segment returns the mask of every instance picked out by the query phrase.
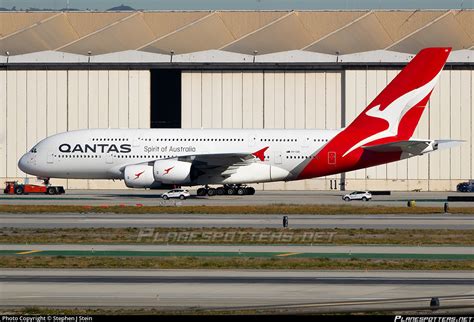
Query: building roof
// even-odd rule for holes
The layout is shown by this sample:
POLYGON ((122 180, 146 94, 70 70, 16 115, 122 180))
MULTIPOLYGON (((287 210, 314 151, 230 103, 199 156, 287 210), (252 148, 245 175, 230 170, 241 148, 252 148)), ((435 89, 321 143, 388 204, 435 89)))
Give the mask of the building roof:
MULTIPOLYGON (((449 46, 456 50, 474 49, 474 10, 373 10, 369 11, 181 11, 87 12, 0 12, 0 54, 8 52, 10 56, 49 51, 89 56, 88 52, 97 59, 118 59, 105 54, 122 52, 122 59, 129 57, 135 60, 164 59, 162 55, 173 55, 189 54, 175 57, 184 61, 195 59, 206 60, 211 56, 218 60, 226 59, 221 52, 239 54, 230 56, 234 60, 247 60, 254 56, 278 60, 286 57, 272 54, 284 52, 298 60, 314 59, 316 52, 322 60, 330 60, 332 55, 343 56, 347 59, 355 59, 351 54, 366 52, 375 52, 375 56, 388 52, 414 54, 424 47, 437 46, 449 46), (134 51, 145 52, 141 55, 134 51)), ((390 54, 395 59, 405 60, 404 54, 390 54)), ((73 56, 62 56, 69 60, 82 59, 73 56)))

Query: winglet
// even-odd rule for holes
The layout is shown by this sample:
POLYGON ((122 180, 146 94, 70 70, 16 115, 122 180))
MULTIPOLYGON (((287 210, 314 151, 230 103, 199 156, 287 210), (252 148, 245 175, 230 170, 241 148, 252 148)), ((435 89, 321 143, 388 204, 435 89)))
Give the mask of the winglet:
POLYGON ((270 147, 268 146, 264 148, 253 153, 251 154, 254 156, 258 158, 262 161, 264 161, 264 157, 265 157, 264 155, 265 151, 270 147))

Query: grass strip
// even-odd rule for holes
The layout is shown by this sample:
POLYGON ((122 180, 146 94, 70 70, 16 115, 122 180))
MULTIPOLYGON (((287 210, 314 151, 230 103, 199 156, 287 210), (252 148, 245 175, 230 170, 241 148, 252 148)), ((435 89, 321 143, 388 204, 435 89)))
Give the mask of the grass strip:
MULTIPOLYGON (((238 206, 207 206, 203 205, 193 206, 110 206, 107 205, 99 206, 63 205, 0 205, 0 213, 105 213, 128 214, 320 214, 324 215, 339 214, 429 214, 444 213, 443 207, 401 207, 381 206, 361 205, 357 206, 345 205, 296 205, 274 204, 272 205, 238 206)), ((474 207, 451 207, 449 213, 458 214, 474 214, 474 207)))
POLYGON ((234 257, 230 258, 220 257, 155 257, 151 258, 143 257, 83 257, 51 256, 0 256, 0 268, 69 268, 73 269, 84 268, 131 269, 299 269, 303 270, 326 269, 355 270, 474 270, 474 261, 427 260, 405 259, 400 260, 380 259, 355 259, 303 258, 281 258, 277 257, 265 258, 256 258, 248 257, 242 258, 234 257))
POLYGON ((307 229, 255 228, 157 228, 152 227, 147 229, 135 228, 77 228, 47 229, 5 228, 0 231, 0 243, 5 244, 145 244, 165 244, 200 245, 204 244, 221 245, 229 244, 248 245, 286 245, 291 244, 300 245, 323 244, 346 245, 350 244, 367 245, 411 245, 415 246, 440 245, 456 245, 469 246, 474 245, 474 230, 424 229, 415 229, 411 230, 401 229, 318 229, 311 228, 307 229))

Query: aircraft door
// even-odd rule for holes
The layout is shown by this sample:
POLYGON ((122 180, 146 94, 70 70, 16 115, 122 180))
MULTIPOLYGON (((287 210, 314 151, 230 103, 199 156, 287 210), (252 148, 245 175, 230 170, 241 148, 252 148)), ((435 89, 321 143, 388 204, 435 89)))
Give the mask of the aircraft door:
POLYGON ((133 140, 132 145, 134 147, 139 147, 140 145, 140 140, 139 142, 138 138, 135 137, 133 140))
POLYGON ((47 163, 49 164, 53 164, 54 162, 54 152, 53 150, 49 150, 47 154, 47 163))
POLYGON ((277 164, 281 164, 282 162, 282 155, 281 151, 275 151, 274 154, 274 163, 277 164))
POLYGON ((139 147, 141 144, 141 139, 143 139, 143 132, 141 131, 136 131, 134 136, 133 137, 132 143, 132 147, 139 147))
POLYGON ((107 154, 106 157, 106 163, 108 164, 112 164, 114 163, 114 159, 112 154, 107 154))
POLYGON ((337 162, 336 156, 336 152, 331 152, 333 151, 329 152, 328 153, 328 164, 331 165, 336 165, 336 160, 337 162))
POLYGON ((304 148, 310 147, 309 146, 310 142, 310 138, 306 136, 302 138, 301 146, 304 148))
POLYGON ((248 146, 250 147, 254 147, 256 144, 258 140, 257 135, 254 133, 248 135, 248 146))

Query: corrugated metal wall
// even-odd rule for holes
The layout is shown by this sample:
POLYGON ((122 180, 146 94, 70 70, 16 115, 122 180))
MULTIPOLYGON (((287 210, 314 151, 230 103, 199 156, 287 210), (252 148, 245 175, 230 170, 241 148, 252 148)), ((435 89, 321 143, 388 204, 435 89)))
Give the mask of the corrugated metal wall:
MULTIPOLYGON (((182 128, 315 128, 322 129, 339 128, 341 124, 341 115, 345 115, 346 124, 350 123, 397 74, 398 70, 347 70, 343 78, 339 72, 203 72, 196 71, 183 72, 182 81, 183 114, 182 119, 182 128), (344 97, 345 104, 340 104, 344 97)), ((346 173, 346 188, 350 190, 360 189, 423 190, 452 190, 461 181, 471 179, 474 171, 474 151, 472 147, 474 116, 473 84, 474 70, 447 70, 442 73, 441 78, 432 95, 429 106, 423 115, 415 134, 418 138, 443 139, 458 139, 467 141, 461 146, 450 150, 440 151, 424 156, 372 168, 346 173)), ((330 180, 337 177, 331 177, 298 182, 265 184, 265 189, 330 189, 330 180)))
MULTIPOLYGON (((113 70, 96 71, 0 71, 0 179, 21 179, 26 175, 18 169, 17 163, 22 154, 40 140, 50 135, 64 131, 87 128, 150 128, 150 72, 146 70, 117 71, 113 70)), ((123 187, 122 182, 77 180, 56 180, 53 182, 74 188, 123 187)))

